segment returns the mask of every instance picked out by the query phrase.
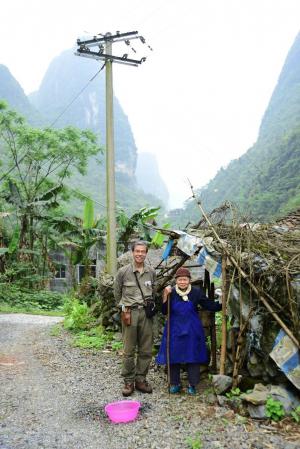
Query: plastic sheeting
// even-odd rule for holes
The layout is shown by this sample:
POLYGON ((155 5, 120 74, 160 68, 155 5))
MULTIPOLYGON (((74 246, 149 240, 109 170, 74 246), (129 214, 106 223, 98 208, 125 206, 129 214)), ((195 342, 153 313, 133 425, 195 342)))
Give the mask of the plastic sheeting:
POLYGON ((297 347, 286 333, 281 329, 275 340, 274 346, 270 354, 270 356, 281 370, 292 383, 296 387, 300 390, 300 355, 299 351, 297 347))

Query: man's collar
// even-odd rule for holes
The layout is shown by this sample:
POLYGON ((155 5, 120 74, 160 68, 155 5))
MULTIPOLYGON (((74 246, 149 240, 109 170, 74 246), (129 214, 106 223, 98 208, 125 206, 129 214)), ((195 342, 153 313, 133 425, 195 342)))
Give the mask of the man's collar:
MULTIPOLYGON (((148 266, 146 266, 148 265, 144 263, 143 266, 143 272, 148 272, 149 270, 148 266)), ((132 271, 135 272, 139 271, 136 267, 134 262, 132 262, 132 271)))

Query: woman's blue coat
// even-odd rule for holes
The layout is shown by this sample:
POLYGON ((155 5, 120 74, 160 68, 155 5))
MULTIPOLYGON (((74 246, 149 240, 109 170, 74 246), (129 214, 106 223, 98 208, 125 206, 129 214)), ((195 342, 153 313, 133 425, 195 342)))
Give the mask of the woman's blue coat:
MULTIPOLYGON (((204 331, 197 307, 199 305, 204 309, 211 311, 217 311, 221 310, 221 305, 207 298, 201 289, 193 287, 188 295, 188 301, 183 301, 181 297, 177 294, 175 288, 173 288, 169 298, 170 304, 170 364, 185 363, 197 363, 204 364, 208 362, 208 356, 205 341, 205 336, 204 331)), ((168 324, 166 320, 161 345, 158 354, 156 358, 156 362, 163 365, 167 364, 167 332, 168 324)), ((162 312, 167 315, 167 302, 162 305, 162 312)))

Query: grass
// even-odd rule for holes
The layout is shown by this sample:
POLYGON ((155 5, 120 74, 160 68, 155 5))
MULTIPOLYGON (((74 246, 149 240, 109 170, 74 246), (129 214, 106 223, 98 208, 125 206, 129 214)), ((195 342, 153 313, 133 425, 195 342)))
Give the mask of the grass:
POLYGON ((203 447, 203 443, 201 437, 201 433, 198 433, 194 436, 196 437, 189 437, 186 439, 186 443, 187 443, 189 449, 200 449, 203 447))
POLYGON ((58 324, 53 325, 50 330, 50 335, 54 337, 58 337, 61 333, 63 328, 62 329, 62 324, 60 323, 56 323, 58 324))
POLYGON ((85 332, 83 331, 74 337, 72 344, 73 346, 82 348, 83 349, 104 349, 108 342, 108 340, 104 335, 103 337, 95 335, 89 335, 85 332))
POLYGON ((119 341, 115 341, 113 342, 112 342, 111 346, 114 351, 118 351, 122 349, 123 347, 123 342, 119 341))
POLYGON ((9 305, 4 303, 0 303, 0 313, 20 313, 36 315, 53 316, 63 316, 64 314, 62 310, 42 310, 37 308, 23 307, 18 307, 9 305))
POLYGON ((114 334, 111 332, 106 332, 101 325, 93 328, 89 330, 84 330, 76 333, 73 338, 72 342, 72 346, 79 347, 83 349, 101 349, 108 348, 114 351, 120 350, 123 346, 122 342, 114 340, 114 334))

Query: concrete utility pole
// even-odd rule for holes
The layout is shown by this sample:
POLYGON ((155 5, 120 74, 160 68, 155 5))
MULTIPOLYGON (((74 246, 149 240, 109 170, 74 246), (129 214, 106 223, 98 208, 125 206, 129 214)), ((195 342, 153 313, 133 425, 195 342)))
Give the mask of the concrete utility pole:
POLYGON ((84 41, 76 40, 79 47, 74 55, 82 56, 105 61, 106 73, 106 186, 107 208, 107 270, 109 274, 115 275, 117 268, 117 253, 116 230, 116 216, 115 209, 116 205, 115 194, 115 163, 114 140, 113 92, 112 62, 115 62, 123 64, 137 66, 146 60, 146 57, 139 60, 128 58, 128 54, 125 54, 121 57, 112 55, 112 44, 116 42, 124 41, 126 45, 130 46, 130 40, 139 38, 144 45, 145 40, 142 36, 138 36, 138 31, 123 33, 118 32, 114 35, 107 33, 101 37, 96 36, 92 39, 84 41), (90 51, 90 47, 99 46, 99 52, 90 51))
MULTIPOLYGON (((115 163, 114 140, 113 97, 112 60, 106 60, 106 174, 107 214, 107 270, 109 274, 116 275, 117 267, 116 229, 115 198, 115 163)), ((107 39, 105 48, 106 54, 111 55, 112 53, 112 42, 107 39)))

